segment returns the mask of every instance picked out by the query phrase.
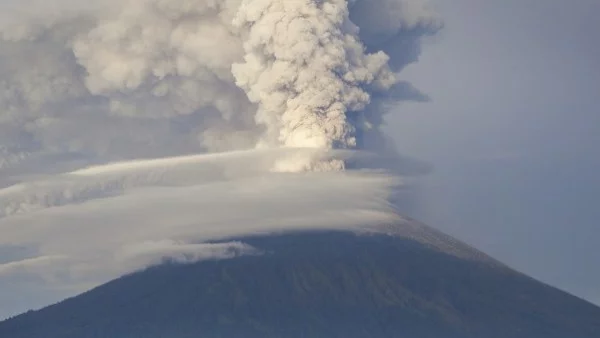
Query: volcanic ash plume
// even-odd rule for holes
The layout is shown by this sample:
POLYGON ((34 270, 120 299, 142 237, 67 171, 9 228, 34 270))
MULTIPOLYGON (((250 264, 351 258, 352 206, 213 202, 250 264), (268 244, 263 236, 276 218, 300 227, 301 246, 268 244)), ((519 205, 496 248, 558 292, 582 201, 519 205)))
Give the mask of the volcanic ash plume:
MULTIPOLYGON (((441 25, 424 0, 110 0, 98 5, 84 5, 72 0, 29 1, 18 5, 6 4, 0 22, 0 143, 4 149, 0 161, 4 167, 14 166, 30 157, 52 154, 76 154, 100 161, 255 148, 304 147, 322 150, 337 149, 366 149, 370 138, 379 138, 384 102, 415 99, 416 90, 400 80, 399 71, 418 57, 422 38, 437 31, 441 25)), ((331 161, 334 169, 343 167, 342 162, 331 161)), ((302 158, 296 167, 302 168, 302 158)))
POLYGON ((335 148, 352 148, 357 146, 355 134, 357 129, 364 126, 350 123, 348 115, 363 112, 370 99, 369 90, 387 90, 397 81, 387 65, 388 57, 384 53, 366 54, 358 36, 358 28, 350 20, 345 0, 336 0, 320 3, 312 1, 259 1, 245 0, 233 23, 246 35, 244 45, 244 63, 233 64, 233 73, 239 86, 247 92, 250 100, 259 104, 257 120, 267 126, 267 141, 293 147, 335 148))

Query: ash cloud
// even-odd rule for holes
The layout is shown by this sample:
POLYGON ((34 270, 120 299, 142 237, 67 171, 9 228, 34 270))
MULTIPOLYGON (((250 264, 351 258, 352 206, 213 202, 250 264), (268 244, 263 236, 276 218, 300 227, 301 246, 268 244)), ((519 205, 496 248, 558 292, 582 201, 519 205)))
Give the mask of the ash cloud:
POLYGON ((434 33, 441 27, 441 21, 423 0, 330 0, 326 1, 240 0, 213 1, 201 0, 126 0, 89 4, 71 0, 31 1, 6 4, 0 24, 0 169, 16 166, 30 158, 71 154, 100 161, 267 147, 301 147, 366 149, 370 138, 378 138, 387 103, 425 97, 401 79, 399 72, 418 57, 422 38, 434 33))

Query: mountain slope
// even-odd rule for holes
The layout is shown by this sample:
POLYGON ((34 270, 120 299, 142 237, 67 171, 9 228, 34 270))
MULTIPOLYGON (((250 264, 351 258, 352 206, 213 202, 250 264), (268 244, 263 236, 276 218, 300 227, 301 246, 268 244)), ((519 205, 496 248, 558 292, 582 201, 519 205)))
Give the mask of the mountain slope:
POLYGON ((109 338, 259 337, 403 337, 460 338, 464 337, 583 338, 600 337, 600 308, 514 271, 457 241, 415 222, 384 228, 372 233, 328 232, 300 233, 244 238, 245 242, 265 251, 261 256, 247 256, 225 261, 207 261, 189 265, 166 264, 120 278, 79 296, 41 310, 24 314, 0 323, 0 338, 70 338, 105 337, 109 338))

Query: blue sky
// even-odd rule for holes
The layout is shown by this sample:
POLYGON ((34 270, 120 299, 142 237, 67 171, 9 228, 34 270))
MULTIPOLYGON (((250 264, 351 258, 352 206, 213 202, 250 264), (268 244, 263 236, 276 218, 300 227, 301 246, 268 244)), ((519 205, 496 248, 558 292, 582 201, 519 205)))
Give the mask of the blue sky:
POLYGON ((418 206, 408 212, 414 216, 470 243, 516 268, 544 281, 600 304, 600 247, 597 242, 600 235, 600 155, 598 149, 600 142, 600 21, 596 19, 600 10, 600 2, 592 0, 564 1, 507 0, 503 1, 440 0, 435 3, 446 23, 444 30, 426 45, 420 61, 405 71, 405 76, 419 88, 432 96, 432 102, 421 104, 405 104, 389 117, 389 129, 402 152, 430 162, 436 167, 433 173, 420 181, 418 206))

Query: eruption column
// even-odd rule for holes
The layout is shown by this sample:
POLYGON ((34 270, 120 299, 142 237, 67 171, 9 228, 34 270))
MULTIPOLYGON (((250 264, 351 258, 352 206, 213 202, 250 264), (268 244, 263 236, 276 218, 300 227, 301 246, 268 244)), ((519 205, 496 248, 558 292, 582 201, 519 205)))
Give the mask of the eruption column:
MULTIPOLYGON (((233 65, 232 69, 237 85, 245 90, 250 100, 258 105, 257 122, 266 126, 267 132, 260 142, 267 146, 302 147, 324 149, 357 148, 357 133, 370 127, 363 115, 370 100, 372 91, 389 89, 397 80, 388 66, 388 56, 382 52, 368 54, 359 38, 359 28, 349 20, 348 4, 346 0, 244 0, 233 22, 243 35, 244 61, 233 65)), ((334 161, 338 167, 343 163, 334 161)))

